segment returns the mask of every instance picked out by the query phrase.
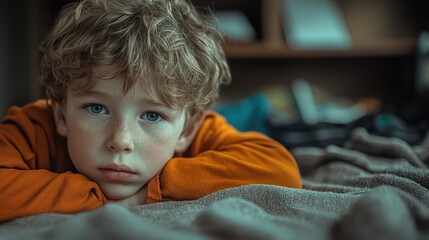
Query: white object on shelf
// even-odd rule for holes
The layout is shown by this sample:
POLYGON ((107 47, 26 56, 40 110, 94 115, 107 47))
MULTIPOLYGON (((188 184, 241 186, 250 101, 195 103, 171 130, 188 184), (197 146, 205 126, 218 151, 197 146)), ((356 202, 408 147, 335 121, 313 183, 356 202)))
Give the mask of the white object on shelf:
POLYGON ((331 0, 282 0, 282 8, 283 22, 285 37, 290 47, 299 50, 333 50, 350 48, 351 44, 351 38, 340 10, 336 4, 331 0))
POLYGON ((217 19, 218 23, 218 29, 228 38, 232 40, 243 41, 250 41, 256 39, 256 33, 250 22, 244 13, 240 11, 231 10, 225 11, 215 11, 214 13, 217 19))

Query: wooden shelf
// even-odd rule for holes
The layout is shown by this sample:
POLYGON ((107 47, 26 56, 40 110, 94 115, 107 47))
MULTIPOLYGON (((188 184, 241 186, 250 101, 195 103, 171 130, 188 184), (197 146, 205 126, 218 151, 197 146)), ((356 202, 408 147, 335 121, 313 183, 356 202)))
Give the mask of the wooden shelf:
POLYGON ((231 85, 223 91, 224 96, 232 98, 246 96, 259 91, 269 86, 278 87, 286 86, 295 79, 302 78, 327 91, 339 96, 361 97, 370 96, 377 96, 383 99, 396 98, 409 95, 413 92, 418 35, 423 30, 429 30, 429 21, 425 14, 429 11, 428 0, 333 0, 338 8, 349 35, 351 44, 349 48, 338 50, 299 50, 289 45, 287 24, 282 7, 282 0, 251 0, 241 1, 219 0, 191 0, 200 6, 204 6, 221 11, 236 10, 245 14, 256 33, 256 38, 241 42, 232 40, 225 43, 225 50, 230 63, 233 80, 231 85))
POLYGON ((354 57, 379 57, 402 56, 411 55, 415 53, 416 41, 414 38, 405 38, 405 39, 374 42, 359 46, 354 46, 350 49, 342 50, 310 50, 306 51, 300 50, 295 50, 289 47, 286 42, 282 43, 272 44, 264 41, 243 43, 237 42, 227 42, 225 47, 226 53, 229 58, 331 58, 354 57))
MULTIPOLYGON (((243 58, 259 58, 263 59, 272 58, 330 58, 373 57, 390 57, 411 55, 415 53, 416 43, 416 30, 412 28, 415 21, 413 14, 413 5, 406 0, 379 0, 375 1, 371 0, 334 0, 337 4, 342 12, 345 23, 348 28, 351 39, 352 46, 348 49, 340 50, 297 50, 290 47, 284 35, 282 8, 281 0, 255 0, 243 2, 243 9, 248 9, 251 5, 260 12, 259 19, 255 19, 260 23, 260 33, 258 39, 250 42, 235 42, 227 41, 225 48, 228 57, 236 59, 243 58)), ((228 6, 227 1, 216 1, 217 5, 221 8, 228 6)), ((240 10, 239 5, 235 4, 232 8, 240 10)))

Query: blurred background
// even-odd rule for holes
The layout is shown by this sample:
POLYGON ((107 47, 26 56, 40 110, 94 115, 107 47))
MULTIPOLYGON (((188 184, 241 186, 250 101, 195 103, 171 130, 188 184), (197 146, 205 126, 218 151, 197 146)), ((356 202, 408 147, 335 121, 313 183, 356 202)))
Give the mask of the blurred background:
MULTIPOLYGON (((225 35, 227 56, 231 67, 233 79, 232 84, 222 90, 217 109, 227 115, 238 110, 265 117, 271 112, 281 113, 282 119, 297 119, 307 124, 326 122, 347 124, 364 116, 388 109, 407 121, 416 122, 427 115, 424 110, 428 103, 429 67, 429 38, 426 32, 429 28, 429 1, 425 0, 191 0, 203 13, 208 6, 218 18, 218 26, 225 35)), ((57 12, 71 0, 15 0, 3 2, 0 11, 1 52, 0 59, 0 116, 4 116, 11 105, 21 105, 45 96, 38 82, 40 53, 37 46, 52 24, 57 12)))
POLYGON ((3 117, 12 105, 21 106, 34 100, 44 97, 44 90, 40 87, 38 79, 39 75, 39 64, 41 56, 38 47, 42 39, 49 29, 52 24, 57 13, 68 1, 54 0, 39 0, 35 1, 29 0, 9 0, 1 2, 0 13, 0 112, 0 116, 3 117))

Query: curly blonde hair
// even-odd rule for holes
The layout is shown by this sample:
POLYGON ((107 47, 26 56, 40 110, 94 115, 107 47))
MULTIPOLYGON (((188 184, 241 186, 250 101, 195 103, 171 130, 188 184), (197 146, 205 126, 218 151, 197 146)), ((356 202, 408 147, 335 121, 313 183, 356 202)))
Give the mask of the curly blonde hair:
POLYGON ((124 93, 137 83, 141 84, 143 91, 170 107, 187 110, 191 116, 202 112, 210 107, 219 94, 220 84, 229 84, 231 76, 222 45, 223 40, 221 35, 207 15, 199 13, 192 4, 184 0, 83 0, 80 2, 68 4, 63 8, 52 29, 40 47, 43 56, 41 64, 41 82, 45 87, 49 98, 59 102, 66 102, 66 93, 68 88, 78 93, 84 93, 93 87, 97 78, 109 79, 119 76, 124 78, 124 93), (110 69, 109 73, 103 73, 102 68, 110 69))

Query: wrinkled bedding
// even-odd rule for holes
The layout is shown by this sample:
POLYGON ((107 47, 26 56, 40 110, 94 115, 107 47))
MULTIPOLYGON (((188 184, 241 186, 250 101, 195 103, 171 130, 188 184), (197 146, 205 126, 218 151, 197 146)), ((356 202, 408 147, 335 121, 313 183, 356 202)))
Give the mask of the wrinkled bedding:
POLYGON ((296 157, 303 175, 304 190, 268 185, 249 185, 220 191, 194 201, 170 202, 136 206, 127 208, 115 205, 106 205, 96 210, 72 215, 56 214, 45 214, 18 219, 0 225, 0 239, 173 239, 414 239, 429 239, 429 149, 425 146, 411 146, 398 139, 370 135, 363 129, 355 129, 349 141, 343 146, 330 146, 326 148, 309 147, 292 149, 292 153, 296 157))

